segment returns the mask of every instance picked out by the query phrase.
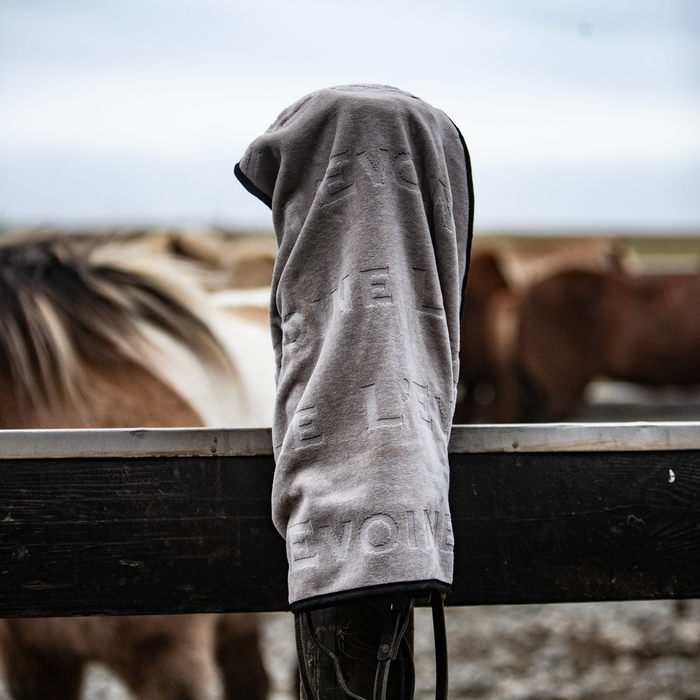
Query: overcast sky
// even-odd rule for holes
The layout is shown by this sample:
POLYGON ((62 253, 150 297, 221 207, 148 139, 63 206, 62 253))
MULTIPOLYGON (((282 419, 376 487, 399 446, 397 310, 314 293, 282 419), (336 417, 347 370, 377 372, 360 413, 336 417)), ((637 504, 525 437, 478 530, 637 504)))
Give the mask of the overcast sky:
POLYGON ((169 224, 182 222, 270 228, 270 212, 236 182, 231 171, 250 141, 264 131, 284 107, 317 88, 354 82, 391 83, 445 110, 461 129, 471 152, 475 185, 477 229, 568 229, 633 228, 700 229, 700 2, 696 0, 435 0, 268 0, 258 3, 235 0, 0 0, 0 224, 169 224))

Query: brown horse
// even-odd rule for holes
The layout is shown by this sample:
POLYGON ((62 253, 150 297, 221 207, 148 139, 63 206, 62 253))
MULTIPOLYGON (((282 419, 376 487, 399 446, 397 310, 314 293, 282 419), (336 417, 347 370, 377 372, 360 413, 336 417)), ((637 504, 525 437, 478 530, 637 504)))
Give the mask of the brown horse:
POLYGON ((491 300, 500 292, 507 289, 507 284, 500 268, 498 258, 494 253, 486 251, 473 254, 470 263, 468 279, 464 297, 462 319, 460 330, 460 370, 457 399, 453 422, 457 424, 464 424, 483 421, 490 416, 491 408, 494 401, 498 375, 498 365, 495 358, 490 339, 491 311, 491 300))
POLYGON ((700 274, 664 275, 633 275, 574 270, 560 273, 533 286, 519 302, 517 342, 509 380, 519 382, 518 402, 507 417, 515 421, 527 420, 554 421, 570 418, 580 403, 587 385, 598 376, 653 386, 668 385, 687 386, 700 383, 700 274))
POLYGON ((629 253, 616 238, 589 238, 591 239, 547 240, 524 244, 490 242, 487 247, 483 244, 474 250, 470 265, 463 308, 460 344, 460 372, 457 403, 454 418, 454 423, 501 422, 510 418, 513 399, 511 385, 503 380, 503 372, 515 350, 518 321, 518 300, 532 285, 565 269, 585 269, 603 271, 620 271, 628 262, 629 253))
MULTIPOLYGON (((172 387, 161 368, 168 364, 166 354, 173 347, 199 361, 208 375, 225 381, 231 395, 240 394, 242 385, 226 349, 207 320, 205 299, 181 268, 162 258, 143 258, 135 249, 122 246, 72 244, 53 238, 0 245, 0 429, 177 426, 202 426, 206 422, 190 401, 172 387)), ((100 660, 122 679, 134 697, 143 700, 204 700, 218 663, 226 699, 263 700, 267 693, 267 676, 260 657, 258 617, 250 614, 16 619, 0 620, 0 651, 9 691, 16 700, 78 700, 86 663, 100 660)))

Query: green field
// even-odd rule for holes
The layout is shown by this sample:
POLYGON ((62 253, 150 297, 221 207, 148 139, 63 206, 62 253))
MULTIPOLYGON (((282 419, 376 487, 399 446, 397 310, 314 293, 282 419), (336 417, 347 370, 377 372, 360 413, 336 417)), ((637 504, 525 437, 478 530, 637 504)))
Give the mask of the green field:
POLYGON ((700 230, 679 232, 649 231, 601 231, 565 231, 542 234, 515 231, 501 232, 492 231, 475 233, 475 247, 506 246, 521 250, 533 250, 549 245, 558 240, 565 241, 581 240, 595 238, 617 238, 635 257, 641 272, 666 272, 683 273, 700 271, 700 230))

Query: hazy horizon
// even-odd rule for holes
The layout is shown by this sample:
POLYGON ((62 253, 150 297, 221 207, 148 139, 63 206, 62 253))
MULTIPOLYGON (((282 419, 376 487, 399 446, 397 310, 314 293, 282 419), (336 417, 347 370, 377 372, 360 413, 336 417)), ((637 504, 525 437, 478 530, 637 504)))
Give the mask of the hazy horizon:
POLYGON ((700 224, 700 3, 684 0, 573 1, 564 5, 553 0, 489 1, 359 0, 351 7, 307 0, 292 5, 275 0, 255 6, 235 0, 5 0, 0 6, 0 224, 7 226, 204 225, 271 230, 271 213, 236 182, 232 170, 248 143, 265 130, 281 110, 303 95, 327 85, 363 82, 394 84, 445 110, 461 129, 471 152, 475 189, 476 230, 567 231, 643 230, 696 231, 700 224))

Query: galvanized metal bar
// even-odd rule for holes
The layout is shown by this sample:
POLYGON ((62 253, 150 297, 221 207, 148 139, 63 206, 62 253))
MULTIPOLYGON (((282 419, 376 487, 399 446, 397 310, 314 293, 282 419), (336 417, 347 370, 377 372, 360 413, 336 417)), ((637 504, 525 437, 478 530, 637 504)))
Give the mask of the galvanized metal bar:
POLYGON ((449 446, 450 454, 470 454, 499 452, 532 453, 563 452, 625 452, 679 450, 700 450, 700 422, 635 422, 631 423, 575 423, 454 426, 449 446))
MULTIPOLYGON (((270 428, 237 429, 186 428, 148 429, 59 430, 25 430, 0 432, 0 459, 79 458, 106 457, 184 457, 273 455, 271 432, 270 428)), ((624 452, 680 450, 700 450, 700 422, 579 423, 453 426, 449 449, 451 454, 566 452, 624 452)))
POLYGON ((271 432, 270 428, 238 429, 185 428, 146 428, 142 429, 83 429, 61 430, 20 430, 0 431, 0 459, 34 459, 95 458, 194 457, 269 456, 273 454, 271 432))

